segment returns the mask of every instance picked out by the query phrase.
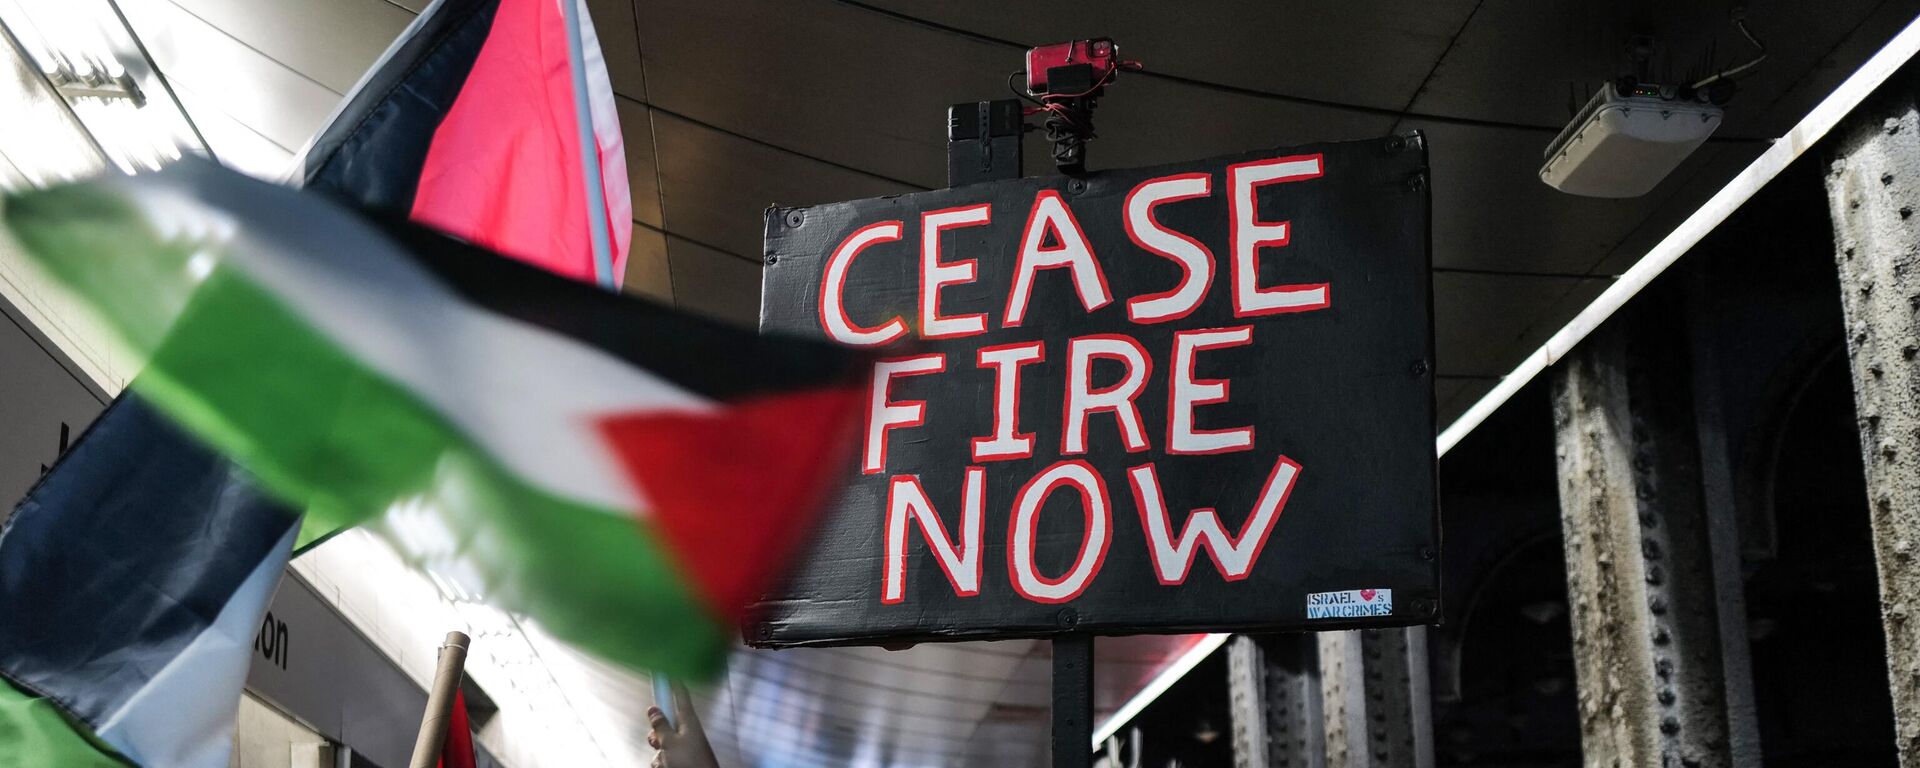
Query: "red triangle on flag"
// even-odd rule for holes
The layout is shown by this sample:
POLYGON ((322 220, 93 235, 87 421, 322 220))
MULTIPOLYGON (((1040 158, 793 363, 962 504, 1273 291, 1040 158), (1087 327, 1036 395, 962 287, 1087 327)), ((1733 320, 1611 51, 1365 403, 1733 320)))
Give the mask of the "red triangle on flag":
POLYGON ((652 505, 650 519, 677 563, 717 615, 735 621, 802 544, 851 456, 854 421, 861 392, 852 386, 808 390, 732 403, 715 413, 648 412, 606 417, 599 424, 621 463, 652 505))
POLYGON ((439 764, 440 768, 475 768, 475 755, 470 722, 462 691, 456 689, 454 701, 450 712, 447 735, 442 748, 439 764))

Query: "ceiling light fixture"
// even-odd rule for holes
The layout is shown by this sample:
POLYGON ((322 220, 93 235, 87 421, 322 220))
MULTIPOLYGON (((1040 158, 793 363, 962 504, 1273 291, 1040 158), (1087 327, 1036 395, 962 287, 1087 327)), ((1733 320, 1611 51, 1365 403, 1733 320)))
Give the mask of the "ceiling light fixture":
MULTIPOLYGON (((1724 105, 1734 97, 1736 79, 1755 70, 1766 57, 1766 49, 1747 27, 1744 6, 1736 6, 1733 13, 1733 25, 1756 52, 1752 59, 1691 82, 1676 84, 1649 83, 1636 76, 1622 77, 1603 86, 1546 149, 1544 164, 1537 173, 1543 182, 1565 193, 1589 197, 1628 198, 1648 194, 1722 125, 1724 105)), ((1641 44, 1637 51, 1651 46, 1641 44)))

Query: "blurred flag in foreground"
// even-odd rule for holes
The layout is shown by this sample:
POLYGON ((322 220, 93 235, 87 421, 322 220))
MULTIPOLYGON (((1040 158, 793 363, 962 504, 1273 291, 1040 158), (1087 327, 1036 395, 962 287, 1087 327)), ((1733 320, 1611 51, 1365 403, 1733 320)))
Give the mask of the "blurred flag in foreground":
POLYGON ((718 668, 732 620, 805 536, 849 436, 863 385, 861 358, 825 343, 755 335, 576 283, 405 223, 379 226, 323 199, 189 160, 152 175, 108 178, 10 196, 0 214, 29 257, 96 310, 149 364, 132 386, 149 403, 251 472, 270 492, 300 508, 328 508, 348 519, 366 519, 404 501, 433 511, 470 556, 465 560, 499 608, 528 613, 559 638, 632 666, 700 676, 718 668))
MULTIPOLYGON (((0 618, 0 724, 0 765, 83 765, 112 751, 149 765, 224 766, 252 635, 287 559, 283 534, 297 526, 297 546, 309 546, 363 517, 365 510, 318 506, 301 509, 260 492, 249 475, 156 412, 134 387, 104 412, 13 515, 0 539, 0 618), (96 729, 104 747, 82 735, 96 729), (70 718, 91 728, 66 729, 70 718)), ((427 222, 472 242, 577 279, 617 286, 626 258, 630 211, 621 135, 597 38, 581 3, 556 0, 434 0, 379 59, 308 148, 292 181, 353 206, 427 222)))
POLYGON ((862 384, 863 360, 828 344, 753 335, 568 280, 404 223, 376 224, 315 195, 258 182, 198 161, 185 161, 155 175, 105 178, 5 198, 3 222, 31 259, 98 311, 148 365, 132 388, 144 401, 245 468, 280 500, 342 520, 364 520, 400 503, 431 512, 461 553, 456 566, 477 580, 495 607, 529 615, 555 636, 617 663, 699 677, 719 669, 737 616, 804 539, 849 438, 862 384))
POLYGON ((255 631, 287 562, 299 515, 259 492, 228 461, 203 450, 154 452, 154 440, 191 445, 190 438, 139 398, 118 399, 65 458, 72 470, 46 475, 19 506, 0 539, 0 670, 11 685, 0 683, 0 767, 121 765, 112 752, 150 766, 225 766, 255 631), (156 487, 168 488, 168 494, 141 493, 156 487), (74 729, 67 716, 91 726, 74 729))

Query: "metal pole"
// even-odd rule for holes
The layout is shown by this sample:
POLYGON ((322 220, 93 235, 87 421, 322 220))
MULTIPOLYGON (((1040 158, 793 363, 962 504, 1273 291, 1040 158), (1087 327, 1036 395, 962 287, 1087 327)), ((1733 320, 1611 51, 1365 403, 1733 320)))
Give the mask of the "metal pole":
MULTIPOLYGON (((948 182, 950 187, 983 182, 1018 179, 1022 169, 1022 110, 1017 99, 954 104, 948 110, 948 182)), ((1092 765, 1093 635, 1075 633, 1060 636, 1052 642, 1053 656, 1051 749, 1053 768, 1086 768, 1092 765)))
POLYGON ((1092 751, 1093 635, 1076 633, 1058 637, 1052 641, 1052 709, 1051 742, 1053 768, 1088 768, 1092 763, 1092 751))
POLYGON ((466 634, 456 631, 449 632, 439 650, 438 665, 409 768, 436 768, 445 742, 452 706, 463 675, 463 668, 470 640, 466 634))

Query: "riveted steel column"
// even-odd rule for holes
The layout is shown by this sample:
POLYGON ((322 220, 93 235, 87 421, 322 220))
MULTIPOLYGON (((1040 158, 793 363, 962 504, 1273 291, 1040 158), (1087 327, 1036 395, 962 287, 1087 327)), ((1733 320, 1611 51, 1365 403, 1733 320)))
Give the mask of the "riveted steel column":
POLYGON ((1920 485, 1920 348, 1920 218, 1913 213, 1920 208, 1920 124, 1909 82, 1903 92, 1862 107, 1843 136, 1826 182, 1834 228, 1847 339, 1876 556, 1898 750, 1902 766, 1920 766, 1920 631, 1916 631, 1915 601, 1920 595, 1920 485))
POLYGON ((1326 761, 1327 768, 1430 768, 1433 764, 1430 707, 1424 627, 1319 633, 1318 643, 1326 761))
POLYGON ((1237 636, 1228 644, 1229 692, 1233 731, 1235 764, 1239 768, 1323 768, 1325 764, 1325 735, 1321 709, 1317 643, 1312 635, 1274 635, 1261 637, 1237 636))
POLYGON ((1731 765, 1713 564, 1701 498, 1697 442, 1694 438, 1687 360, 1672 336, 1651 328, 1635 336, 1632 356, 1626 350, 1634 319, 1626 318, 1591 338, 1557 366, 1552 386, 1558 475, 1584 759, 1587 766, 1693 766, 1715 768, 1731 765))

